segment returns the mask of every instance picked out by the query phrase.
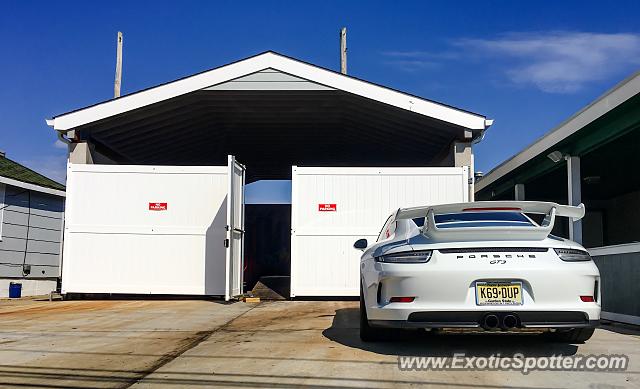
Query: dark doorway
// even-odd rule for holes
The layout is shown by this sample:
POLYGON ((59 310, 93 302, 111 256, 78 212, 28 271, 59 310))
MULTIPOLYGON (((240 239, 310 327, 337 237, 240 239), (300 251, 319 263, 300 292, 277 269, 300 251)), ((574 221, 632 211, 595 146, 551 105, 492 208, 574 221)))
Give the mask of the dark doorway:
POLYGON ((251 291, 255 288, 261 289, 265 287, 272 290, 277 294, 285 298, 289 298, 290 278, 290 266, 291 218, 291 204, 246 204, 245 209, 245 253, 244 257, 245 269, 244 273, 245 291, 251 291))

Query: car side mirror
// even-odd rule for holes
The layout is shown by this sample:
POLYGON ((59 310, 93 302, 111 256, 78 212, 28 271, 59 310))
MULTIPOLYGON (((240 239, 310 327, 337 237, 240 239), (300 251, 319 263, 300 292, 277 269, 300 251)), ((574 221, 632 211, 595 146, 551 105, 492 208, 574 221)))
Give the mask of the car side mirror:
POLYGON ((367 248, 368 244, 367 239, 359 239, 354 243, 353 247, 356 249, 364 251, 367 248))

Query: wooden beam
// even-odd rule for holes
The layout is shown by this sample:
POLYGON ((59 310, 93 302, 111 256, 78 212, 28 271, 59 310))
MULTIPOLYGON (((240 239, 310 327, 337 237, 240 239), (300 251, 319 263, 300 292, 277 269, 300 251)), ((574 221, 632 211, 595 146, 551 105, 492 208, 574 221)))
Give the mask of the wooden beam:
POLYGON ((525 185, 521 183, 519 183, 514 186, 514 196, 516 201, 525 201, 525 185))
POLYGON ((340 49, 341 69, 341 73, 346 75, 347 73, 347 46, 346 39, 347 31, 346 27, 341 28, 340 37, 340 49))
POLYGON ((121 91, 122 66, 122 56, 123 36, 122 32, 117 32, 117 43, 116 66, 115 74, 114 91, 114 98, 120 97, 121 91))
MULTIPOLYGON (((567 166, 568 201, 569 205, 577 206, 582 202, 581 187, 581 176, 580 157, 576 156, 566 156, 567 166)), ((569 220, 569 239, 581 244, 582 244, 582 220, 569 220)))

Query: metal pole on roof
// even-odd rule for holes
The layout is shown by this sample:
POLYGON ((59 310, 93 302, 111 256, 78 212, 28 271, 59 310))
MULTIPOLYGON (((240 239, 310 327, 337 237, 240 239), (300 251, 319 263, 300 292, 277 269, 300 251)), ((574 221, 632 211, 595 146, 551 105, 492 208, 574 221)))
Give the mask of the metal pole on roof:
POLYGON ((117 43, 116 66, 115 74, 114 91, 114 98, 120 97, 122 72, 122 56, 123 36, 122 32, 117 32, 117 43))
POLYGON ((346 44, 347 31, 346 27, 341 28, 340 37, 340 51, 341 69, 341 73, 346 75, 347 73, 347 42, 346 44))

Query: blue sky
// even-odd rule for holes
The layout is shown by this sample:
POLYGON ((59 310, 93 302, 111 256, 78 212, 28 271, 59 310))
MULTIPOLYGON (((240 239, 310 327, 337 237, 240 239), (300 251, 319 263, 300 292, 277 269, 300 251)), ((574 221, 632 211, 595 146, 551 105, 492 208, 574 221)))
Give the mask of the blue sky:
MULTIPOLYGON (((358 77, 483 114, 496 120, 483 142, 476 147, 476 170, 487 171, 526 146, 640 67, 640 1, 619 1, 614 4, 599 1, 525 2, 518 1, 364 2, 351 1, 167 2, 43 2, 18 1, 1 3, 0 32, 3 37, 3 54, 0 71, 4 76, 0 94, 0 147, 9 157, 58 180, 64 180, 65 149, 56 143, 55 133, 44 123, 45 118, 112 97, 116 31, 124 31, 123 93, 129 93, 271 49, 328 68, 338 69, 338 29, 348 27, 349 73, 358 77)), ((286 183, 275 187, 250 189, 247 197, 280 198, 288 191, 286 183)))

